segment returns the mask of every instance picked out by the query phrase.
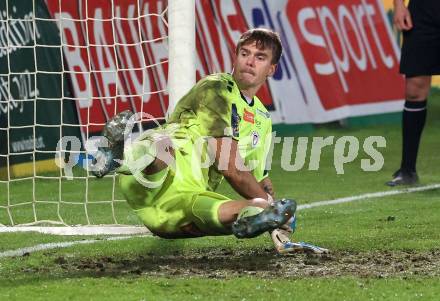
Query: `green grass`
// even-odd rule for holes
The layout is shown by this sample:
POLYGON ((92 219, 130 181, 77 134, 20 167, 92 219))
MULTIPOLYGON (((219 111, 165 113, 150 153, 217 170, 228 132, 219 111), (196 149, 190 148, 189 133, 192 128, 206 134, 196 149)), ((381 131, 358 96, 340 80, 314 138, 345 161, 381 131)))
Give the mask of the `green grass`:
POLYGON ((229 279, 222 281, 198 278, 194 279, 143 278, 127 277, 122 279, 118 278, 91 278, 71 278, 52 281, 45 279, 38 279, 25 283, 20 287, 11 289, 7 281, 0 281, 1 286, 0 297, 9 300, 82 300, 86 295, 87 300, 213 300, 217 301, 226 300, 342 300, 436 300, 440 292, 437 279, 425 278, 402 281, 398 279, 388 279, 384 280, 344 278, 338 279, 300 279, 291 281, 284 279, 255 279, 251 277, 245 277, 229 279))
MULTIPOLYGON (((437 300, 440 290, 437 276, 393 275, 387 277, 361 276, 298 277, 294 275, 276 278, 253 276, 241 272, 239 267, 228 277, 212 279, 207 278, 217 261, 213 260, 206 267, 206 275, 163 275, 154 270, 144 269, 142 274, 124 273, 123 269, 103 273, 90 269, 65 269, 57 262, 57 258, 65 258, 71 264, 109 256, 115 260, 127 260, 132 266, 140 259, 158 261, 162 258, 174 258, 173 264, 180 269, 191 269, 192 264, 203 264, 203 253, 212 250, 228 250, 235 253, 230 259, 238 265, 259 254, 254 251, 271 248, 271 243, 266 236, 248 240, 238 240, 231 236, 181 240, 164 240, 151 237, 130 239, 122 241, 108 241, 87 245, 77 245, 67 248, 36 252, 26 256, 0 259, 0 300, 225 300, 437 300)), ((439 189, 422 192, 390 196, 357 202, 304 210, 298 213, 298 227, 294 239, 316 243, 337 252, 438 252, 440 248, 440 214, 439 189)), ((361 168, 361 160, 369 157, 361 150, 356 160, 344 166, 344 174, 338 175, 333 164, 334 146, 324 147, 318 171, 308 170, 310 154, 310 142, 305 166, 297 172, 286 172, 280 167, 281 147, 276 147, 271 174, 278 197, 293 197, 301 204, 372 192, 391 190, 383 184, 400 164, 400 124, 379 126, 342 128, 334 127, 320 128, 308 136, 310 140, 314 137, 343 136, 348 135, 357 137, 361 143, 369 136, 384 136, 387 142, 387 147, 380 150, 385 159, 383 168, 376 172, 364 172, 361 168)), ((91 223, 113 222, 111 206, 106 203, 91 204, 95 202, 106 201, 114 192, 117 199, 123 199, 112 178, 103 181, 87 180, 61 182, 63 201, 88 203, 91 223)), ((422 185, 440 182, 440 158, 437 154, 440 144, 438 137, 440 106, 440 94, 436 91, 430 101, 427 125, 424 132, 419 156, 418 169, 422 185)), ((43 243, 87 239, 83 237, 63 237, 29 233, 0 234, 0 252, 43 243)), ((34 196, 39 200, 59 201, 59 182, 54 180, 39 180, 34 196)), ((31 180, 10 184, 10 205, 33 199, 31 180)), ((63 204, 61 215, 70 224, 84 223, 84 205, 63 204)), ((139 224, 133 214, 125 203, 117 203, 116 216, 120 223, 139 224)), ((32 205, 25 205, 11 210, 15 221, 28 222, 33 220, 32 205)), ((56 218, 56 205, 36 204, 39 217, 56 218)), ((0 183, 0 206, 8 203, 6 185, 0 183)), ((218 191, 223 194, 237 196, 225 182, 218 191)), ((0 209, 0 223, 9 224, 9 217, 5 209, 0 209)), ((266 254, 262 262, 274 262, 277 258, 266 254)), ((166 264, 155 263, 152 268, 166 268, 166 264)), ((75 170, 78 176, 85 174, 80 170, 75 170)), ((228 265, 219 263, 222 268, 228 269, 228 265)), ((228 259, 227 255, 220 258, 228 259)))

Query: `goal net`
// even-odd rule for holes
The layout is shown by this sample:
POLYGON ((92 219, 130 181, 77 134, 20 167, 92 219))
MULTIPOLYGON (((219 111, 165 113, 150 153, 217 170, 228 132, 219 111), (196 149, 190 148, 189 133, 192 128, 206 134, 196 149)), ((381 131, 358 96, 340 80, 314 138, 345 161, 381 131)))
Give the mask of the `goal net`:
POLYGON ((153 118, 141 120, 135 130, 140 131, 164 120, 179 98, 192 86, 195 80, 194 45, 194 0, 36 0, 24 1, 0 0, 0 228, 0 232, 31 230, 60 234, 88 234, 137 233, 147 231, 139 223, 118 189, 118 178, 113 174, 97 181, 90 173, 90 163, 94 149, 93 141, 100 133, 105 122, 117 113, 127 109, 137 112, 145 112, 153 118))

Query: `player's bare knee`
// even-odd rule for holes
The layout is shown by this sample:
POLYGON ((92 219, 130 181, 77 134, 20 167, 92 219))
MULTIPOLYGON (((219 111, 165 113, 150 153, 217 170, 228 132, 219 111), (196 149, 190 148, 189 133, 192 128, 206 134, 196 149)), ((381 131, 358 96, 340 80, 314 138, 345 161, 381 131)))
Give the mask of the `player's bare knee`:
POLYGON ((427 76, 422 76, 424 77, 417 77, 407 78, 406 80, 405 97, 407 100, 414 101, 422 101, 427 99, 430 89, 431 81, 431 77, 427 76))

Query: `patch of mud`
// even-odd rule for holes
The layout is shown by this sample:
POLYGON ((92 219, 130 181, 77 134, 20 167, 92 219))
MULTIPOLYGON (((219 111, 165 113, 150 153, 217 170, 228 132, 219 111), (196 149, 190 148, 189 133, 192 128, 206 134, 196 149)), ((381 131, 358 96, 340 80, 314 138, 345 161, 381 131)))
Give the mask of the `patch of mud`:
POLYGON ((400 251, 351 252, 345 251, 337 251, 326 255, 304 254, 294 254, 287 256, 275 255, 272 249, 264 249, 256 251, 241 251, 224 249, 188 254, 178 254, 163 256, 152 254, 126 259, 106 257, 81 259, 58 257, 53 262, 69 273, 89 273, 96 276, 101 275, 121 276, 126 275, 140 275, 174 277, 203 276, 213 278, 225 278, 249 275, 266 278, 292 277, 290 278, 348 276, 384 278, 394 276, 404 277, 413 275, 422 276, 440 276, 440 250, 428 252, 400 251))

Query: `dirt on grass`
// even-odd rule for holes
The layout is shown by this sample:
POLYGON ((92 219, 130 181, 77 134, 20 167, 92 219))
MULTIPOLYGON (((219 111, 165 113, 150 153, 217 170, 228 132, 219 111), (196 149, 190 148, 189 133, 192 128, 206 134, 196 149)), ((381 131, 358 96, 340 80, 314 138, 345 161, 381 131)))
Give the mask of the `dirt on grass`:
POLYGON ((263 249, 252 251, 221 249, 219 250, 205 250, 188 254, 181 254, 177 252, 173 255, 161 256, 153 254, 148 254, 129 259, 106 257, 80 259, 76 258, 57 257, 53 262, 67 273, 81 273, 106 276, 142 275, 149 276, 180 277, 196 276, 214 278, 226 278, 249 275, 264 278, 272 278, 287 277, 292 278, 350 276, 383 278, 387 277, 428 276, 440 276, 440 249, 428 252, 402 251, 385 251, 363 252, 337 251, 322 255, 300 253, 286 256, 275 255, 272 249, 263 249))

